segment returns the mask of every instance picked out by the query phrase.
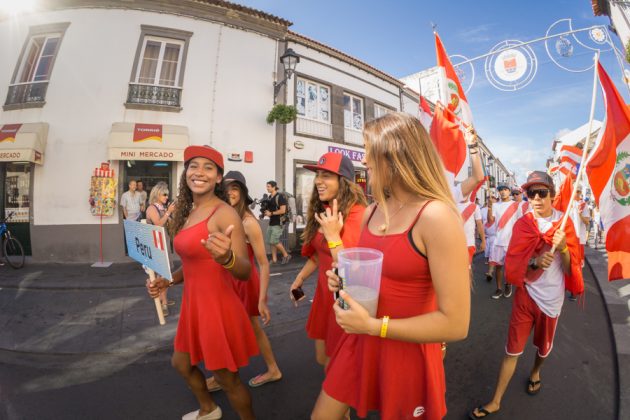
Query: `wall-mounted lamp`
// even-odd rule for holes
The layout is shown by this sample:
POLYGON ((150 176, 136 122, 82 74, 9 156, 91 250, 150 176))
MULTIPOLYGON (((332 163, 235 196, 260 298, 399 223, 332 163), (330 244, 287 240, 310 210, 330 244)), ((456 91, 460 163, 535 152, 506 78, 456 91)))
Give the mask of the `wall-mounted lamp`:
POLYGON ((295 71, 296 66, 300 60, 300 56, 296 53, 289 47, 285 52, 280 58, 280 60, 284 67, 284 79, 279 82, 274 82, 274 103, 276 103, 276 98, 282 86, 286 84, 287 80, 289 80, 295 71))

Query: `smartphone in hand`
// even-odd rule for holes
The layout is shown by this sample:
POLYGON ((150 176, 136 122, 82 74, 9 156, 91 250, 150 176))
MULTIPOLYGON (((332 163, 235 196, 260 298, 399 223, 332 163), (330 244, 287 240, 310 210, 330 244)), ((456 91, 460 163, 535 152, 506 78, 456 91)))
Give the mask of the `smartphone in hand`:
POLYGON ((300 287, 291 290, 292 296, 295 302, 297 302, 305 298, 305 294, 302 288, 300 287))
POLYGON ((338 268, 334 268, 333 271, 338 277, 339 279, 339 288, 337 292, 334 292, 334 297, 336 301, 339 301, 339 306, 344 309, 348 309, 348 306, 347 306, 342 298, 340 298, 339 290, 343 290, 344 286, 343 285, 343 269, 340 275, 340 271, 338 268))

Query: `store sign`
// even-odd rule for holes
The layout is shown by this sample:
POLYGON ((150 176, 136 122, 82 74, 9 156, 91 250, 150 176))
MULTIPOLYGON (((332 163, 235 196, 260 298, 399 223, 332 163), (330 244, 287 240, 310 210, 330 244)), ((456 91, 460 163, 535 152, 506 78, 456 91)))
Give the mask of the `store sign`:
POLYGON ((15 138, 18 132, 22 125, 23 124, 4 124, 0 129, 0 142, 7 141, 15 142, 15 138))
POLYGON ((162 142, 162 125, 150 124, 134 124, 133 142, 138 142, 152 140, 162 142))
POLYGON ((167 150, 153 149, 155 150, 147 149, 110 149, 109 154, 109 160, 141 160, 164 161, 183 161, 183 150, 167 150))
POLYGON ((353 161, 360 162, 364 159, 365 153, 365 152, 342 148, 341 147, 329 146, 328 149, 329 152, 340 153, 347 157, 351 160, 353 161))
POLYGON ((149 268, 168 280, 172 280, 172 276, 169 263, 168 250, 165 232, 163 227, 132 221, 128 220, 124 220, 124 228, 129 257, 149 268))

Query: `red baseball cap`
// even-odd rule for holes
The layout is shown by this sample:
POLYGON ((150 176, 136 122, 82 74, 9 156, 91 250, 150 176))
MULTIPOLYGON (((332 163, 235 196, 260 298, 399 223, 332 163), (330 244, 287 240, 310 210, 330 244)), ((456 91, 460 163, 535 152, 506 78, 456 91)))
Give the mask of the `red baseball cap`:
POLYGON ((191 146, 187 147, 184 151, 184 159, 185 163, 196 157, 203 157, 212 161, 222 170, 224 169, 224 165, 223 156, 220 152, 213 148, 207 145, 200 146, 191 146))
POLYGON ((544 185, 554 191, 554 185, 553 180, 550 175, 545 172, 541 171, 532 171, 526 180, 528 181, 521 186, 522 190, 526 190, 532 185, 539 184, 544 185))
POLYGON ((350 159, 341 153, 329 152, 320 157, 317 165, 304 165, 303 168, 314 171, 322 170, 334 173, 347 179, 354 182, 354 167, 350 159))

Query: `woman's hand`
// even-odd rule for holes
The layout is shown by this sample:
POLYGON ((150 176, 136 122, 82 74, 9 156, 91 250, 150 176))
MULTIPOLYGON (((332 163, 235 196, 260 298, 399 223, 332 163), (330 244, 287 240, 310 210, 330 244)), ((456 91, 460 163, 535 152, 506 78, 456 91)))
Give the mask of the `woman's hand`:
POLYGON ((340 296, 349 308, 347 309, 340 308, 339 300, 335 301, 333 308, 336 318, 337 323, 346 333, 353 334, 362 334, 379 335, 380 329, 379 320, 370 316, 367 310, 358 303, 345 291, 340 290, 340 296))
POLYGON ((206 240, 202 239, 201 241, 202 245, 206 248, 216 262, 222 265, 229 263, 232 242, 231 239, 231 235, 235 225, 229 225, 225 232, 226 233, 214 232, 209 234, 206 240))
POLYGON ((304 280, 299 277, 294 280, 294 281, 290 287, 289 296, 295 307, 297 307, 298 303, 295 299, 293 295, 293 290, 297 289, 302 287, 304 280))
POLYGON ((147 291, 151 298, 155 298, 159 297, 160 293, 168 288, 171 282, 158 275, 153 283, 148 278, 146 281, 146 285, 147 291))
POLYGON ((265 326, 269 324, 271 318, 270 311, 267 304, 266 300, 261 299, 258 304, 258 308, 260 316, 262 321, 265 326))
POLYGON ((464 138, 466 142, 467 145, 472 146, 476 145, 478 141, 478 137, 475 129, 471 125, 466 128, 466 129, 464 133, 464 138))
POLYGON ((326 275, 328 280, 328 285, 329 291, 334 292, 340 291, 339 290, 340 280, 338 276, 334 271, 338 266, 337 262, 333 262, 332 265, 332 269, 326 271, 326 275))
POLYGON ((168 207, 166 211, 166 214, 170 215, 169 216, 173 213, 175 209, 176 203, 174 200, 168 207))
POLYGON ((536 265, 540 267, 545 270, 553 263, 554 258, 554 254, 548 251, 549 252, 545 252, 538 257, 537 257, 536 261, 536 265))
POLYGON ((327 241, 335 241, 340 239, 340 233, 343 227, 343 217, 342 213, 338 211, 337 199, 333 199, 332 208, 328 208, 323 212, 319 214, 315 213, 314 216, 316 220, 322 228, 322 232, 327 241))

